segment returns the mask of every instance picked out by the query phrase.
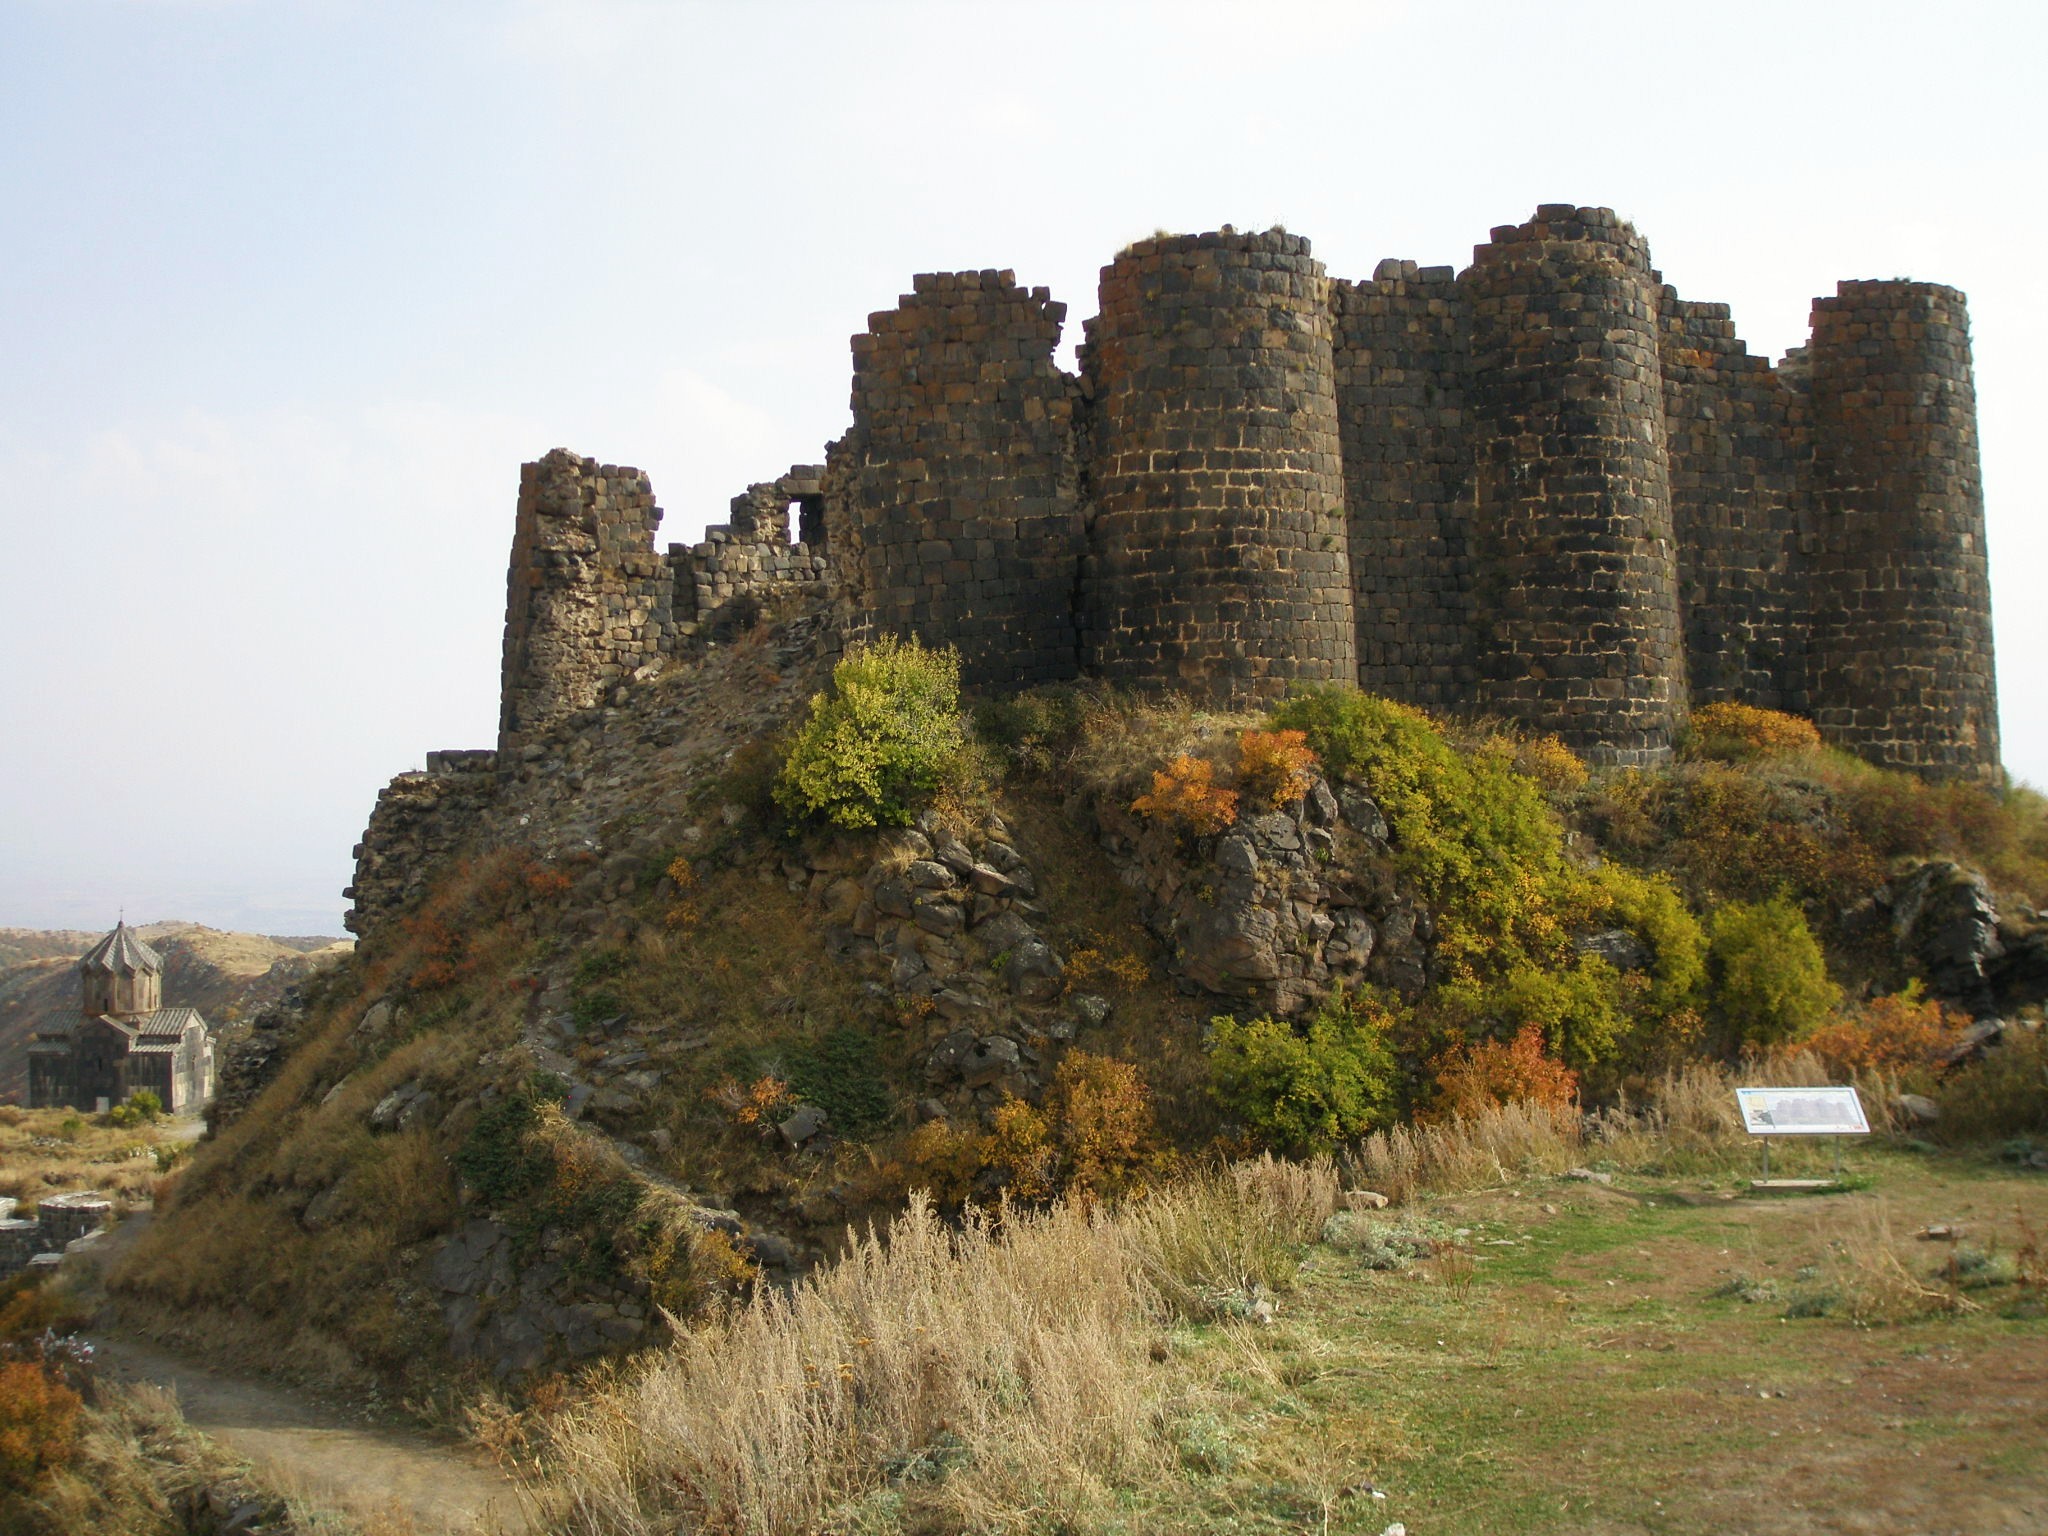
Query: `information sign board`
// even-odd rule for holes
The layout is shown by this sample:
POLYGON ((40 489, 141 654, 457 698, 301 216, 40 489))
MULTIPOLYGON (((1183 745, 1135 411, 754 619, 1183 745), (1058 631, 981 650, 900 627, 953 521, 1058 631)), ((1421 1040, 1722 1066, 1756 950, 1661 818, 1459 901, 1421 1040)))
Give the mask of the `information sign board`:
POLYGON ((1870 1127, 1854 1087, 1842 1087, 1742 1088, 1736 1090, 1745 1131, 1754 1136, 1869 1134, 1870 1127))

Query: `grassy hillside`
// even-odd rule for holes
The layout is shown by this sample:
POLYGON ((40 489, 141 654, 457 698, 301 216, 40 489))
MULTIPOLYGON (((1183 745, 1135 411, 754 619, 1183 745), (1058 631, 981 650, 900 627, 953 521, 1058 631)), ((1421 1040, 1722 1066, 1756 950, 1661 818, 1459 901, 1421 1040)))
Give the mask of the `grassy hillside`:
MULTIPOLYGON (((475 1411, 504 1391, 537 1407, 486 1421, 505 1445, 535 1447, 587 1531, 663 1529, 713 1494, 701 1468, 649 1473, 758 1374, 733 1363, 778 1350, 799 1400, 834 1379, 856 1385, 809 1463, 781 1468, 806 1500, 789 1513, 727 1466, 721 1529, 856 1529, 1019 1528, 1071 1508, 1076 1528, 1386 1524, 1302 1457, 1396 1469, 1447 1518, 1464 1507, 1429 1450, 1459 1413, 1503 1466, 1520 1430, 1408 1382, 1371 1411, 1407 1425, 1359 1446, 1339 1401, 1376 1368, 1341 1321, 1395 1304, 1343 1257, 1386 1236, 1327 1227, 1346 1187, 1414 1203, 1555 1177, 1580 1164, 1688 1197, 1739 1192, 1754 1149, 1732 1127, 1732 1080, 1857 1081, 1897 1156, 1859 1174, 1908 1188, 1937 1165, 2027 1190, 2048 1148, 2048 1096, 2032 977, 2047 844, 2039 801, 1884 776, 1828 753, 1781 720, 1736 721, 1663 772, 1590 772, 1556 744, 1326 689, 1265 716, 1218 717, 1085 689, 976 702, 965 726, 935 672, 889 683, 891 661, 821 691, 767 634, 720 659, 726 685, 658 684, 582 724, 508 791, 486 833, 275 1026, 277 1075, 196 1154, 114 1285, 130 1321, 261 1365, 475 1411), (1081 1315, 1027 1367, 1006 1343, 1033 1281, 979 1312, 954 1289, 1034 1231, 1039 1211, 1081 1315), (911 1358, 861 1355, 920 1308, 962 1374, 903 1421, 866 1422, 863 1393, 910 1391, 911 1358), (558 1369, 624 1350, 650 1363, 559 1417, 558 1369), (1059 1394, 1021 1419, 973 1384, 1043 1368, 1059 1394), (1320 1308, 1278 1356, 1233 1329, 1320 1308), (896 1221, 922 1190, 937 1207, 875 1251, 850 1234, 896 1221), (1971 1016, 1996 1002, 2010 1027, 1981 1064, 1971 1016), (1087 1444, 1074 1419, 1136 1427, 1087 1444)), ((1476 1288, 1498 1266, 1455 1210, 1421 1229, 1450 1304, 1443 1349, 1497 1335, 1530 1383, 1596 1374, 1595 1340, 1545 1352, 1543 1296, 1598 1280, 1598 1268, 1520 1271, 1513 1294, 1476 1288)), ((1543 1529, 1535 1470, 1494 1480, 1449 1529, 1543 1529)), ((1872 1272, 1927 1300, 1927 1252, 1891 1243, 1872 1272)), ((1826 1301, 1774 1291, 1856 1325, 1869 1310, 1852 1275, 1826 1301)), ((1621 1427, 1668 1378, 1646 1377, 1591 1410, 1621 1427)), ((1997 1268, 1999 1305, 2031 1306, 2027 1257, 1997 1268)), ((1618 1245, 1616 1207, 1584 1231, 1587 1254, 1618 1245)), ((1719 1308, 1712 1351, 1734 1351, 1741 1309, 1719 1308)))

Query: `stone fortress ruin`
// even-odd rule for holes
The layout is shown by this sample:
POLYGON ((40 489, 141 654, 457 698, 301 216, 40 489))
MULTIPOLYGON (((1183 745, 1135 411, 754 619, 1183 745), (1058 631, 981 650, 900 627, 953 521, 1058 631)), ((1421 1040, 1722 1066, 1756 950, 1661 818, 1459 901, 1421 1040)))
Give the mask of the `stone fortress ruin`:
POLYGON ((1133 244, 1105 267, 1074 375, 1054 363, 1066 307, 1002 270, 927 275, 853 340, 852 427, 814 464, 750 488, 699 544, 655 548, 660 511, 646 475, 558 450, 523 468, 511 562, 497 752, 433 753, 427 775, 450 804, 476 798, 563 722, 754 622, 765 606, 816 604, 847 638, 891 632, 958 647, 968 685, 1001 690, 1085 676, 1234 707, 1275 701, 1297 682, 1343 681, 1420 706, 1481 709, 1550 733, 1594 763, 1649 765, 1667 759, 1689 708, 1729 700, 1810 715, 1827 739, 1876 763, 1933 776, 1998 779, 1999 747, 1982 496, 1965 302, 1958 290, 1913 280, 1850 281, 1814 303, 1811 342, 1776 365, 1746 352, 1723 305, 1682 300, 1652 267, 1643 238, 1609 210, 1545 204, 1528 223, 1494 229, 1464 272, 1386 260, 1368 281, 1331 279, 1302 238, 1279 230, 1156 237, 1133 244))

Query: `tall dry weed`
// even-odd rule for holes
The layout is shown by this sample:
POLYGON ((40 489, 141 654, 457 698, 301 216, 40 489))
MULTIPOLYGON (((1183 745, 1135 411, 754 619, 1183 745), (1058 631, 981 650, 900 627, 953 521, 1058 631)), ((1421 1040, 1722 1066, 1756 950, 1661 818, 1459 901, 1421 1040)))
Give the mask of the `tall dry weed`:
POLYGON ((1046 1516, 1111 1481, 1156 1469, 1165 1453, 1150 1432, 1160 1394, 1142 1337, 1143 1287, 1131 1247, 1110 1220, 1062 1205, 1042 1214, 1009 1213, 949 1230, 920 1199, 882 1233, 870 1232, 841 1261, 785 1294, 769 1293, 677 1341, 554 1424, 552 1493, 562 1528, 595 1536, 647 1536, 686 1527, 759 1534, 813 1532, 889 1484, 909 1478, 966 1523, 1002 1523, 1003 1512, 1034 1508, 1046 1516))
POLYGON ((1455 1193, 1491 1187, 1532 1176, 1561 1174, 1583 1157, 1581 1119, 1576 1109, 1521 1100, 1437 1123, 1402 1125, 1366 1137, 1345 1158, 1353 1178, 1399 1203, 1425 1193, 1455 1193))

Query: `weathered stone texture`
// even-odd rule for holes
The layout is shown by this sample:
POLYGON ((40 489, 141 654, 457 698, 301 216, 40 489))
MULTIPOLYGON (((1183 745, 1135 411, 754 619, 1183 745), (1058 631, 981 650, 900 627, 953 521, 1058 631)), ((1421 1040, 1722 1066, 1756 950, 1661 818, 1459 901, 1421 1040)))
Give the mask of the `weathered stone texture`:
POLYGON ((1641 237, 1609 210, 1546 204, 1528 225, 1498 228, 1462 280, 1472 312, 1471 400, 1476 436, 1473 526, 1479 703, 1558 737, 1592 760, 1643 765, 1666 759, 1685 698, 1658 335, 1659 293, 1641 237))
POLYGON ((354 904, 343 920, 350 933, 365 935, 378 920, 402 907, 422 890, 434 864, 470 839, 496 795, 498 754, 487 750, 429 752, 426 771, 399 774, 379 794, 361 841, 355 847, 355 878, 342 894, 354 904))
POLYGON ((1811 626, 1814 718, 1825 735, 1872 761, 1940 776, 1998 776, 1999 747, 1982 494, 1965 298, 1938 284, 1893 281, 1840 283, 1835 297, 1815 300, 1808 362, 1813 442, 1812 469, 1816 527, 1811 626))
POLYGON ((523 467, 510 570, 502 679, 499 749, 510 754, 572 713, 597 705, 611 686, 631 677, 673 647, 673 573, 653 548, 652 535, 661 517, 648 478, 638 470, 607 465, 558 449, 523 467))
POLYGON ((1468 317, 1451 268, 1383 261, 1371 282, 1335 285, 1336 370, 1356 626, 1358 681, 1365 689, 1416 704, 1447 707, 1471 699, 1475 683, 1468 535, 1472 450, 1466 406, 1468 317))
MULTIPOLYGON (((1300 236, 1232 231, 1141 240, 1106 266, 1075 379, 1054 364, 1065 307, 1003 270, 928 274, 853 341, 852 429, 815 464, 748 488, 696 546, 653 549, 658 512, 647 477, 558 450, 524 468, 508 586, 498 778, 522 783, 641 682, 687 655, 701 680, 710 644, 738 637, 773 604, 782 648, 822 663, 854 638, 891 632, 959 648, 968 687, 996 691, 1086 675, 1230 706, 1273 701, 1297 683, 1339 679, 1432 708, 1484 709, 1561 738, 1596 763, 1660 762, 1690 707, 1727 700, 1810 714, 1827 738, 1873 761, 1932 775, 1998 776, 1998 730, 1973 389, 1963 296, 1937 284, 1856 282, 1815 303, 1813 342, 1775 367, 1745 351, 1723 306, 1683 300, 1653 271, 1644 241, 1610 210, 1557 204, 1495 232, 1463 274, 1390 259, 1366 282, 1333 284, 1300 236)), ((452 759, 387 789, 360 854, 356 922, 401 903, 420 877, 406 862, 466 837, 490 777, 452 759)))
POLYGON ((732 501, 730 523, 707 527, 704 539, 693 546, 670 545, 667 556, 674 586, 673 608, 679 642, 700 639, 721 642, 754 625, 765 605, 819 592, 831 573, 825 553, 823 466, 799 465, 773 482, 756 483, 732 501), (791 540, 790 509, 797 509, 797 539, 791 540))
POLYGON ((967 684, 1013 687, 1074 677, 1077 671, 1073 594, 1082 532, 1071 381, 1052 362, 1065 310, 1044 288, 1023 289, 1008 270, 919 275, 896 309, 871 314, 868 332, 853 339, 852 430, 829 451, 824 527, 863 628, 958 646, 967 684))
POLYGON ((1673 524, 1679 552, 1679 599, 1684 630, 1689 700, 1693 706, 1729 701, 1807 713, 1805 540, 1807 519, 1800 470, 1808 449, 1804 396, 1779 377, 1767 359, 1750 356, 1736 334, 1726 305, 1684 301, 1664 286, 1658 315, 1673 524))
POLYGON ((1336 392, 1330 281, 1304 239, 1280 232, 1226 232, 1140 241, 1102 270, 1099 317, 1089 323, 1082 361, 1090 408, 1093 525, 1082 586, 1087 670, 1116 683, 1179 689, 1209 703, 1277 700, 1294 681, 1352 679, 1356 671, 1336 392))

